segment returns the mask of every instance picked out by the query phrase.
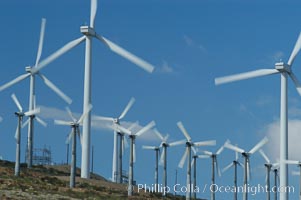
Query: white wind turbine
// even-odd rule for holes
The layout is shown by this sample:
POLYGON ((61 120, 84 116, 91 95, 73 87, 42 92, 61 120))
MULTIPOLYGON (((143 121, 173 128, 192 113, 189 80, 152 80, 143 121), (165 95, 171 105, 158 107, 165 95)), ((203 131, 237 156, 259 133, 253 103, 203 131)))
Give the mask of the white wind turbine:
POLYGON ((230 141, 227 141, 224 146, 229 149, 233 150, 239 153, 241 153, 245 160, 244 167, 245 165, 244 172, 244 189, 245 187, 243 194, 243 199, 246 200, 248 199, 248 192, 246 189, 248 184, 248 180, 250 176, 250 159, 249 161, 250 156, 260 149, 263 145, 265 145, 268 141, 267 137, 264 137, 261 141, 256 144, 250 151, 245 151, 245 150, 231 144, 230 145, 230 141))
MULTIPOLYGON (((97 0, 91 0, 90 26, 81 26, 80 29, 81 33, 85 35, 68 43, 64 46, 58 50, 39 64, 36 70, 40 70, 41 69, 54 60, 65 53, 78 45, 84 41, 86 41, 85 54, 85 64, 84 87, 84 97, 83 106, 84 114, 88 109, 88 105, 91 104, 91 64, 92 42, 92 38, 96 38, 102 42, 112 51, 135 64, 147 71, 151 73, 155 68, 150 64, 119 46, 106 38, 100 35, 95 31, 94 26, 95 18, 97 10, 97 0)), ((89 112, 88 115, 83 122, 83 142, 82 151, 81 174, 81 178, 89 178, 90 142, 91 115, 89 112)))
MULTIPOLYGON (((164 138, 163 135, 156 129, 154 129, 155 134, 160 138, 161 142, 160 147, 162 148, 162 152, 160 158, 159 165, 163 165, 163 188, 166 188, 167 186, 167 148, 183 144, 187 141, 186 140, 182 140, 169 143, 168 141, 169 135, 168 133, 164 138)), ((163 192, 163 196, 166 196, 165 192, 164 194, 163 192)))
POLYGON ((267 200, 270 200, 271 196, 270 198, 270 173, 272 169, 273 168, 277 168, 279 165, 279 163, 271 163, 269 158, 268 157, 261 148, 259 151, 259 152, 262 156, 266 162, 264 165, 265 165, 266 171, 266 188, 267 200))
MULTIPOLYGON (((112 180, 113 182, 122 183, 122 158, 124 146, 125 143, 126 145, 126 141, 124 138, 124 133, 120 132, 118 132, 113 129, 114 131, 114 138, 113 155, 112 174, 112 180), (118 149, 118 136, 119 138, 119 152, 118 149), (118 165, 118 169, 117 171, 117 167, 118 165), (117 173, 117 178, 116 176, 117 173), (117 158, 118 156, 118 160, 117 158)), ((120 116, 115 118, 109 117, 97 116, 93 117, 94 119, 104 121, 109 121, 113 123, 113 125, 116 124, 120 125, 120 120, 124 118, 129 110, 131 108, 135 101, 135 98, 132 97, 123 111, 120 115, 120 116)))
POLYGON ((215 170, 217 171, 219 176, 221 176, 220 168, 218 166, 217 156, 224 150, 224 145, 220 147, 215 153, 208 151, 203 151, 205 155, 208 155, 212 160, 212 171, 211 184, 213 187, 213 189, 211 191, 211 200, 215 200, 215 190, 216 192, 215 186, 216 188, 215 181, 215 170))
POLYGON ((238 160, 238 152, 235 151, 235 160, 234 160, 228 165, 224 168, 222 169, 222 173, 223 173, 229 169, 233 166, 234 166, 234 189, 235 187, 234 194, 234 200, 237 200, 237 166, 243 166, 238 160))
POLYGON ((144 127, 142 128, 138 131, 134 133, 132 130, 136 125, 134 122, 133 126, 129 127, 128 129, 116 124, 113 126, 112 127, 116 129, 117 132, 122 132, 128 135, 130 139, 130 152, 129 171, 128 190, 128 196, 132 196, 133 194, 133 185, 134 175, 133 173, 134 163, 136 160, 135 141, 137 137, 139 137, 146 132, 155 126, 155 122, 153 121, 152 121, 144 127))
MULTIPOLYGON (((46 19, 42 19, 40 37, 37 55, 36 61, 34 66, 27 66, 25 69, 26 73, 21 75, 9 82, 1 86, 0 87, 0 91, 2 91, 7 88, 29 77, 30 77, 30 82, 29 103, 29 110, 33 110, 34 108, 35 86, 35 81, 36 75, 38 75, 48 87, 52 90, 65 101, 70 104, 73 101, 66 95, 48 79, 40 71, 41 68, 39 68, 40 64, 45 63, 42 65, 47 66, 45 65, 49 64, 42 61, 41 63, 40 60, 42 52, 44 36, 45 31, 46 19)), ((33 137, 34 133, 33 126, 33 120, 31 117, 30 120, 28 128, 28 140, 27 144, 28 154, 27 163, 29 168, 31 168, 32 164, 32 159, 33 137)))
POLYGON ((82 140, 79 126, 83 124, 82 123, 84 119, 87 115, 90 110, 92 109, 92 105, 90 105, 88 110, 85 114, 84 112, 79 119, 76 119, 69 108, 67 106, 66 108, 67 112, 69 115, 71 119, 71 121, 55 120, 54 123, 58 125, 65 125, 70 126, 72 130, 71 131, 67 139, 66 143, 70 141, 72 138, 72 155, 71 160, 70 179, 70 188, 74 188, 75 187, 76 167, 76 135, 78 135, 80 139, 81 144, 82 144, 82 140))
POLYGON ((23 112, 23 109, 20 103, 15 94, 12 94, 11 97, 16 105, 19 111, 17 112, 15 112, 15 114, 18 118, 18 122, 16 131, 15 135, 16 143, 16 151, 15 168, 15 176, 19 176, 20 174, 20 153, 21 149, 20 145, 21 129, 24 115, 25 116, 29 116, 34 115, 40 112, 40 108, 36 109, 25 112, 23 112))
POLYGON ((143 145, 142 148, 148 150, 154 150, 155 152, 155 186, 156 190, 155 190, 156 192, 160 190, 157 189, 159 188, 158 179, 158 163, 159 159, 160 147, 158 146, 151 146, 143 145))
POLYGON ((190 136, 184 127, 182 123, 183 122, 177 122, 177 125, 181 131, 184 135, 186 139, 186 149, 178 166, 182 169, 186 159, 187 157, 187 179, 186 183, 187 185, 186 200, 190 200, 191 198, 191 189, 192 191, 191 184, 191 149, 194 149, 193 151, 197 151, 194 148, 194 147, 205 146, 212 146, 216 145, 216 141, 214 140, 207 141, 193 142, 192 141, 190 136))
POLYGON ((299 200, 301 200, 301 163, 300 161, 292 160, 285 160, 286 165, 287 164, 294 165, 298 166, 300 171, 299 172, 297 171, 292 171, 292 175, 298 175, 300 176, 299 185, 299 200))
MULTIPOLYGON (((281 93, 280 124, 280 187, 284 188, 288 185, 287 177, 288 175, 287 166, 283 160, 287 160, 288 152, 288 119, 287 112, 288 108, 287 97, 288 99, 287 90, 287 80, 289 75, 292 80, 300 96, 301 94, 301 85, 294 73, 292 71, 292 66, 296 56, 300 50, 301 46, 301 33, 300 33, 297 41, 293 50, 287 63, 280 62, 275 64, 275 69, 262 69, 248 72, 234 75, 227 76, 215 79, 215 84, 217 85, 226 83, 236 81, 252 78, 274 74, 281 74, 281 93)), ((288 199, 288 193, 284 192, 280 194, 280 199, 284 200, 288 199)))

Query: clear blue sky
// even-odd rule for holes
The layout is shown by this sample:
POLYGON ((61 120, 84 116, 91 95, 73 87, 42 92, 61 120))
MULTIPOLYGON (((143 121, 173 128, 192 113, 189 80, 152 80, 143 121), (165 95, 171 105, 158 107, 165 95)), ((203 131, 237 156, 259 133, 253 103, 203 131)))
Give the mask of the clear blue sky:
MULTIPOLYGON (((287 61, 301 29, 300 2, 268 1, 263 2, 257 1, 182 1, 145 1, 131 0, 127 1, 103 0, 98 2, 98 11, 95 24, 96 31, 156 66, 156 71, 152 75, 111 52, 101 42, 93 41, 93 67, 92 92, 93 114, 109 116, 117 116, 132 96, 136 98, 136 102, 126 117, 126 121, 137 121, 144 125, 152 120, 156 121, 157 127, 163 134, 169 133, 174 141, 184 137, 176 125, 176 121, 182 121, 194 141, 217 139, 217 147, 203 148, 214 152, 228 139, 239 146, 248 150, 262 138, 267 135, 271 141, 264 149, 274 162, 277 157, 278 151, 278 132, 280 84, 280 76, 276 75, 219 86, 214 86, 214 78, 221 76, 263 68, 274 68, 275 61, 287 61)), ((25 72, 25 66, 34 65, 38 44, 41 18, 45 17, 47 21, 42 59, 49 55, 66 43, 81 36, 79 29, 81 25, 89 23, 90 1, 84 0, 67 1, 29 0, 25 2, 14 0, 1 0, 0 5, 0 23, 2 27, 0 35, 1 68, 0 81, 1 85, 25 72)), ((78 113, 82 112, 84 65, 84 43, 46 67, 41 72, 73 99, 71 109, 78 113)), ((0 93, 0 114, 4 119, 0 126, 0 153, 6 160, 15 160, 15 144, 14 135, 17 121, 13 113, 17 110, 10 97, 11 93, 15 93, 26 109, 28 103, 29 81, 26 80, 0 93)), ((44 119, 49 123, 47 128, 36 125, 34 140, 35 147, 51 146, 53 160, 59 163, 65 160, 65 139, 69 131, 68 127, 54 126, 52 119, 44 119)), ((113 134, 109 131, 92 129, 92 143, 95 149, 94 170, 107 178, 111 176, 113 134)), ((137 161, 135 165, 135 178, 138 183, 152 183, 154 175, 154 152, 141 150, 141 145, 156 145, 160 141, 137 138, 137 161)), ((300 149, 296 141, 301 125, 301 101, 290 80, 289 87, 290 146, 290 158, 301 160, 297 153, 300 149)), ((62 109, 67 105, 38 79, 36 85, 37 104, 62 109)), ((184 151, 184 146, 168 149, 168 184, 173 185, 175 171, 184 151)), ((265 179, 264 161, 257 152, 251 158, 253 173, 251 185, 263 184, 265 179)), ((209 160, 201 160, 198 164, 198 183, 201 187, 206 183, 210 183, 211 168, 209 160)), ((220 155, 219 164, 221 168, 233 160, 234 152, 226 150, 220 155)), ((228 171, 221 178, 217 178, 217 184, 232 185, 232 171, 228 171)), ((301 54, 295 60, 293 71, 301 80, 301 54)), ((298 197, 298 177, 293 176, 288 179, 296 190, 291 199, 298 197)), ((186 166, 179 172, 179 183, 185 186, 186 166)), ((22 130, 22 156, 26 145, 27 129, 22 130)), ((129 149, 124 156, 124 169, 128 170, 128 159, 129 149)), ((249 199, 263 199, 263 194, 259 194, 249 199)), ((242 173, 240 169, 238 184, 242 185, 242 173)), ((209 198, 208 192, 198 196, 209 198)), ((295 166, 289 170, 298 170, 295 166)), ((221 198, 222 194, 217 194, 217 198, 221 198)), ((227 194, 229 199, 232 194, 227 194)))

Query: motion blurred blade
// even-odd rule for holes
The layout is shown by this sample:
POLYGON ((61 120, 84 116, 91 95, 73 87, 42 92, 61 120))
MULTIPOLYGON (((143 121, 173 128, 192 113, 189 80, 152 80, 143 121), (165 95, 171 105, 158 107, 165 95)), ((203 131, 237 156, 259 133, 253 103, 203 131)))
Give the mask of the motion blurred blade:
MULTIPOLYGON (((238 153, 239 152, 235 151, 235 161, 238 161, 238 153)), ((236 146, 237 146, 237 145, 236 144, 236 146)))
POLYGON ((232 167, 234 164, 232 161, 231 163, 222 169, 222 173, 223 173, 232 167))
POLYGON ((127 129, 132 131, 133 129, 139 127, 139 122, 137 121, 133 123, 127 128, 127 129))
POLYGON ((221 171, 219 167, 217 159, 215 157, 215 164, 217 172, 219 177, 221 177, 221 171))
POLYGON ((274 168, 279 168, 279 163, 273 163, 272 166, 274 168))
POLYGON ((133 134, 132 133, 131 131, 117 124, 115 124, 112 126, 110 127, 117 132, 123 133, 129 135, 133 134))
POLYGON ((184 144, 186 143, 186 138, 185 140, 181 140, 174 142, 170 143, 169 145, 170 147, 184 144))
POLYGON ((15 137, 16 143, 19 143, 18 133, 20 128, 19 123, 18 123, 15 134, 14 139, 15 137))
POLYGON ((66 138, 65 144, 69 144, 73 134, 73 128, 70 133, 68 135, 67 140, 66 138))
POLYGON ((142 149, 153 150, 154 150, 158 147, 154 146, 148 146, 144 145, 143 144, 142 149))
POLYGON ((216 140, 211 140, 207 141, 202 141, 194 143, 192 144, 195 146, 215 146, 216 144, 216 140))
POLYGON ((130 147, 129 146, 128 142, 126 138, 126 137, 123 136, 124 146, 126 148, 130 147))
POLYGON ((296 88, 300 96, 301 96, 301 85, 299 81, 293 72, 289 73, 289 74, 292 80, 293 81, 296 88))
POLYGON ((224 150, 224 146, 222 146, 217 150, 216 155, 218 155, 224 150))
POLYGON ((210 158, 210 156, 206 155, 198 155, 197 157, 201 159, 208 158, 210 158))
POLYGON ((90 112, 93 107, 90 103, 85 110, 85 111, 81 116, 78 121, 79 124, 81 124, 84 119, 90 112))
POLYGON ((189 141, 190 143, 191 139, 190 135, 189 135, 181 121, 180 121, 176 123, 178 124, 177 125, 184 135, 186 137, 187 141, 189 141))
POLYGON ((82 140, 82 136, 80 132, 80 128, 78 126, 77 131, 79 139, 80 137, 80 141, 81 147, 83 142, 82 140))
POLYGON ((269 75, 277 73, 279 73, 279 71, 275 69, 259 69, 261 70, 256 70, 243 73, 221 77, 215 79, 215 85, 218 85, 227 83, 241 80, 253 78, 262 76, 269 75))
POLYGON ((79 38, 72 41, 68 43, 58 50, 49 56, 45 59, 40 62, 37 67, 32 69, 32 72, 33 74, 36 73, 45 67, 56 59, 64 54, 70 50, 78 45, 85 40, 86 36, 83 36, 79 38))
POLYGON ((160 138, 161 141, 164 141, 164 138, 160 132, 155 128, 153 131, 154 131, 156 135, 160 138))
POLYGON ((286 164, 290 164, 297 165, 301 163, 299 161, 291 160, 286 160, 284 161, 286 164))
POLYGON ((3 120, 3 119, 0 115, 0 122, 4 121, 3 120))
POLYGON ((45 31, 46 19, 44 18, 42 18, 41 26, 40 35, 39 44, 38 49, 37 56, 35 64, 35 66, 36 68, 38 64, 41 57, 43 46, 44 37, 45 31))
POLYGON ((0 87, 0 91, 2 91, 7 88, 21 81, 30 76, 30 73, 26 73, 26 74, 21 75, 9 82, 1 86, 0 87))
POLYGON ((90 25, 93 29, 94 28, 95 22, 95 18, 97 11, 97 0, 91 0, 91 10, 90 21, 90 25))
POLYGON ((197 153, 197 149, 194 149, 196 148, 192 146, 191 148, 195 156, 197 153))
POLYGON ((163 141, 166 142, 168 140, 169 136, 169 134, 168 134, 164 137, 163 141))
POLYGON ((209 156, 212 156, 214 154, 211 152, 207 151, 203 151, 203 153, 209 156))
POLYGON ((132 97, 127 105, 119 117, 119 119, 120 119, 124 118, 127 113, 134 103, 135 102, 135 98, 132 97))
POLYGON ((15 94, 13 93, 11 96, 11 97, 18 108, 20 112, 23 112, 23 109, 15 94))
POLYGON ((159 165, 161 165, 161 167, 164 163, 164 162, 165 148, 163 148, 160 158, 159 165))
POLYGON ((108 46, 112 51, 128 60, 137 65, 145 70, 150 73, 152 73, 154 69, 154 66, 150 64, 142 59, 129 52, 121 47, 115 44, 109 40, 104 37, 103 37, 100 35, 96 34, 96 38, 97 38, 108 46))
POLYGON ((74 123, 75 121, 76 123, 76 119, 73 115, 69 107, 68 106, 66 107, 65 108, 68 114, 74 123))
POLYGON ((301 46, 301 33, 300 33, 295 45, 293 50, 288 61, 288 65, 292 65, 296 56, 300 50, 301 46))
POLYGON ((259 151, 259 152, 265 160, 267 164, 268 163, 269 165, 270 161, 269 159, 262 149, 259 150, 259 151))
POLYGON ((191 167, 192 169, 195 163, 195 159, 192 159, 191 163, 191 167))
POLYGON ((183 166, 185 162, 186 158, 188 155, 188 148, 185 148, 185 152, 182 157, 180 161, 178 166, 179 168, 183 168, 183 166))
POLYGON ((71 122, 60 120, 54 120, 54 123, 57 125, 69 125, 70 127, 71 123, 71 122))
POLYGON ((35 115, 39 113, 40 113, 40 108, 36 108, 30 111, 28 111, 24 113, 26 117, 27 116, 30 116, 35 115))
POLYGON ((36 116, 35 118, 42 126, 47 127, 47 123, 40 118, 36 116))
POLYGON ((107 121, 114 122, 114 118, 110 117, 97 116, 93 116, 93 119, 103 121, 107 121))
POLYGON ((257 150, 258 150, 264 145, 268 142, 268 138, 266 137, 264 137, 261 141, 254 146, 249 152, 251 154, 255 153, 257 150))
POLYGON ((43 74, 39 73, 38 74, 47 86, 52 90, 66 102, 66 103, 71 104, 72 102, 71 98, 69 97, 65 94, 56 86, 48 79, 43 74))
POLYGON ((155 126, 155 122, 153 121, 152 121, 144 127, 135 134, 137 136, 141 136, 141 135, 149 130, 155 126))
POLYGON ((229 143, 226 143, 225 146, 227 148, 235 151, 239 153, 243 153, 246 152, 242 149, 229 143))
POLYGON ((25 128, 23 127, 27 126, 28 122, 29 124, 30 119, 28 119, 25 121, 26 122, 22 124, 22 128, 25 128))

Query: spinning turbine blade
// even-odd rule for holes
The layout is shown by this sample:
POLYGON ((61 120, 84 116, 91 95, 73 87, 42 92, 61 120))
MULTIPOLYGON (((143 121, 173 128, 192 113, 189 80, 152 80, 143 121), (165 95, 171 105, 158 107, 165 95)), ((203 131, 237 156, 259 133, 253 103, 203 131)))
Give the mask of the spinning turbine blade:
POLYGON ((270 163, 270 160, 269 159, 262 149, 260 149, 259 152, 268 164, 270 163))
POLYGON ((169 136, 169 134, 168 134, 164 137, 163 141, 167 142, 166 141, 168 140, 169 136))
POLYGON ((193 152, 195 156, 197 153, 197 149, 195 149, 192 145, 191 149, 193 152))
POLYGON ((90 104, 89 103, 87 110, 86 108, 86 112, 82 114, 80 118, 77 123, 80 124, 81 124, 83 120, 88 114, 91 110, 93 106, 90 104))
POLYGON ((95 22, 95 18, 97 11, 97 0, 91 0, 91 10, 90 21, 90 25, 93 29, 94 28, 95 22))
POLYGON ((215 166, 219 177, 221 177, 221 173, 220 168, 219 168, 217 159, 215 157, 215 166))
POLYGON ((301 163, 299 161, 291 160, 285 160, 284 162, 287 164, 293 164, 297 165, 301 163))
POLYGON ((42 126, 47 127, 47 123, 40 118, 36 116, 35 118, 42 126))
POLYGON ((296 43, 292 52, 288 61, 288 64, 291 65, 292 65, 296 56, 300 50, 301 46, 301 33, 300 33, 296 43))
POLYGON ((112 125, 114 126, 110 126, 111 128, 117 132, 123 133, 129 135, 133 134, 132 133, 131 131, 117 124, 112 125))
POLYGON ((114 52, 128 60, 137 65, 145 70, 150 73, 152 73, 154 69, 154 66, 153 66, 147 62, 140 58, 136 56, 119 46, 115 44, 109 40, 104 37, 100 36, 101 35, 96 34, 96 38, 97 38, 104 43, 114 52))
POLYGON ((124 147, 127 148, 128 148, 129 145, 127 139, 123 136, 124 147))
POLYGON ((161 141, 164 141, 164 138, 160 132, 155 128, 153 131, 154 131, 156 135, 160 138, 161 141))
POLYGON ((204 141, 193 143, 194 146, 215 146, 216 144, 216 140, 210 140, 208 141, 204 141))
POLYGON ((222 173, 223 173, 232 167, 234 164, 232 161, 231 163, 224 168, 222 169, 222 173))
POLYGON ((159 165, 163 165, 164 161, 165 149, 164 147, 160 157, 159 165))
POLYGON ((42 18, 41 27, 40 36, 38 49, 37 56, 35 64, 35 66, 36 68, 38 64, 41 57, 43 46, 44 37, 45 31, 46 19, 44 18, 42 18))
POLYGON ((216 153, 218 155, 224 150, 224 146, 221 146, 216 153))
POLYGON ((299 81, 295 75, 295 74, 291 72, 290 74, 289 72, 289 75, 291 78, 300 96, 301 96, 301 85, 299 81))
POLYGON ((67 121, 59 120, 54 120, 54 123, 57 125, 71 125, 71 123, 67 121))
POLYGON ((246 152, 242 149, 229 143, 226 143, 224 146, 229 149, 233 150, 239 153, 243 153, 246 152))
POLYGON ((39 113, 40 113, 40 108, 36 108, 30 111, 28 111, 24 113, 26 116, 30 116, 35 115, 39 113))
POLYGON ((49 56, 45 59, 40 62, 37 67, 32 69, 32 72, 33 74, 36 73, 49 64, 59 57, 63 55, 65 53, 78 45, 85 40, 86 36, 83 36, 79 38, 72 41, 68 43, 58 50, 49 56))
POLYGON ((143 149, 154 150, 158 147, 154 146, 149 146, 143 145, 142 147, 143 149))
POLYGON ((15 94, 13 93, 11 96, 11 97, 18 108, 20 112, 23 112, 23 109, 15 94))
POLYGON ((82 147, 82 136, 80 132, 80 128, 78 126, 77 131, 78 136, 80 139, 80 143, 82 147))
POLYGON ((185 126, 181 123, 183 122, 178 122, 177 125, 184 135, 186 137, 187 141, 191 141, 191 137, 190 136, 184 127, 185 126))
POLYGON ((76 119, 73 115, 69 107, 65 107, 66 110, 68 114, 74 123, 75 121, 76 123, 76 119))
POLYGON ((26 73, 26 74, 21 75, 9 82, 5 84, 0 87, 0 91, 2 91, 7 88, 21 81, 30 76, 30 73, 26 73))
POLYGON ((211 152, 207 151, 203 151, 203 153, 209 156, 212 156, 214 154, 211 152))
POLYGON ((195 159, 192 159, 191 164, 191 168, 194 166, 195 162, 194 163, 195 159))
POLYGON ((186 143, 186 140, 178 140, 180 141, 173 142, 169 144, 170 147, 184 144, 186 143))
POLYGON ((210 158, 210 156, 206 155, 198 155, 197 157, 201 159, 208 158, 210 158))
POLYGON ((268 138, 266 137, 264 138, 252 148, 249 152, 251 154, 252 154, 258 150, 264 145, 268 142, 268 138))
POLYGON ((19 126, 19 122, 18 125, 16 129, 15 136, 14 137, 17 143, 19 143, 18 133, 20 128, 19 126))
POLYGON ((93 116, 93 117, 95 120, 106 121, 114 121, 114 118, 110 117, 97 116, 93 116))
POLYGON ((188 155, 188 147, 187 149, 186 147, 185 152, 182 157, 180 161, 178 166, 179 168, 183 168, 183 166, 185 162, 186 158, 188 155))
POLYGON ((155 126, 155 122, 153 121, 152 121, 144 127, 135 134, 136 136, 140 136, 144 133, 151 129, 151 128, 155 126))
POLYGON ((69 144, 73 134, 73 128, 70 133, 69 133, 67 138, 65 142, 67 144, 69 144))
POLYGON ((30 119, 28 119, 25 121, 26 122, 22 124, 22 128, 23 128, 29 123, 30 119))
POLYGON ((221 77, 215 79, 215 85, 218 85, 230 82, 232 82, 257 77, 279 73, 279 71, 275 69, 259 69, 261 70, 256 70, 248 72, 232 75, 221 77))
POLYGON ((124 117, 127 113, 134 103, 135 102, 135 98, 132 97, 127 105, 124 110, 119 117, 119 119, 125 118, 124 117))
POLYGON ((43 75, 40 73, 38 73, 38 74, 47 86, 51 89, 66 102, 66 103, 71 104, 72 102, 71 98, 69 97, 65 94, 56 86, 48 79, 43 75))

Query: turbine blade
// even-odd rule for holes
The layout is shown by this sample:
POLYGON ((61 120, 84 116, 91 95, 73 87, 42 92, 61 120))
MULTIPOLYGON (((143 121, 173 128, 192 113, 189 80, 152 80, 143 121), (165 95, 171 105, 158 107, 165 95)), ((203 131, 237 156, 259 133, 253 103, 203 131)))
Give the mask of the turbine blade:
POLYGON ((65 45, 49 56, 45 59, 40 62, 37 66, 37 67, 32 69, 32 72, 33 74, 36 73, 52 62, 56 59, 64 54, 70 50, 78 45, 85 40, 86 36, 83 36, 70 42, 65 45))
POLYGON ((275 69, 259 69, 261 70, 256 70, 243 73, 221 77, 215 79, 215 85, 218 85, 231 82, 247 79, 258 77, 262 76, 269 75, 277 73, 279 73, 279 71, 275 69))
POLYGON ((231 163, 222 169, 222 173, 223 173, 232 167, 234 164, 232 161, 231 163))
POLYGON ((301 163, 299 161, 291 160, 285 160, 284 162, 287 164, 299 165, 301 163))
POLYGON ((47 123, 40 118, 36 116, 35 118, 42 126, 47 127, 47 123))
POLYGON ((268 138, 266 137, 264 137, 261 141, 254 146, 249 152, 251 154, 255 153, 257 150, 258 150, 264 145, 268 142, 268 138))
POLYGON ((219 167, 217 159, 215 157, 215 164, 217 172, 219 177, 221 177, 221 171, 219 167))
POLYGON ((301 33, 300 33, 295 45, 293 50, 288 61, 288 65, 292 65, 296 56, 300 50, 301 46, 301 33))
POLYGON ((97 0, 91 0, 91 10, 90 21, 90 25, 93 29, 95 24, 95 19, 97 11, 97 0))
POLYGON ((3 120, 3 119, 0 115, 0 122, 4 121, 3 120))
POLYGON ((22 128, 23 128, 29 123, 30 119, 28 119, 25 121, 26 122, 22 124, 22 128))
POLYGON ((132 131, 133 129, 139 126, 139 122, 137 121, 133 123, 127 128, 127 129, 132 131))
POLYGON ((214 154, 211 152, 207 151, 203 151, 203 153, 209 156, 212 156, 214 154))
POLYGON ((30 76, 30 73, 25 73, 27 74, 23 74, 19 76, 11 81, 1 86, 0 87, 0 91, 2 91, 7 88, 21 81, 30 76))
POLYGON ((135 134, 137 136, 141 136, 141 135, 149 130, 155 126, 155 122, 153 121, 152 121, 144 127, 135 134))
POLYGON ((66 125, 70 126, 71 124, 71 122, 60 120, 54 120, 54 124, 59 125, 66 125))
POLYGON ((290 76, 299 94, 301 97, 301 85, 298 79, 292 71, 291 73, 289 73, 290 76))
POLYGON ((156 135, 160 138, 161 141, 164 141, 164 138, 160 132, 155 128, 153 131, 154 131, 156 135))
POLYGON ((235 151, 235 161, 238 161, 238 153, 239 152, 235 151))
POLYGON ((121 47, 115 44, 109 40, 104 37, 103 37, 100 35, 96 34, 96 38, 97 38, 108 46, 112 51, 128 60, 137 65, 145 70, 150 73, 152 73, 154 69, 154 66, 150 64, 142 59, 129 52, 121 47))
POLYGON ((97 116, 93 116, 93 119, 103 121, 108 121, 113 122, 114 120, 114 118, 110 117, 97 116))
POLYGON ((215 146, 216 144, 216 140, 210 140, 208 141, 202 141, 193 143, 194 146, 215 146))
POLYGON ((165 134, 167 135, 165 136, 163 141, 166 142, 168 140, 169 136, 169 134, 165 134))
POLYGON ((177 125, 184 135, 186 137, 187 141, 191 141, 191 137, 190 136, 184 127, 184 126, 180 120, 178 123, 177 121, 177 125))
MULTIPOLYGON (((18 123, 15 134, 14 139, 15 137, 16 143, 19 143, 18 133, 20 128, 19 123, 18 123)), ((18 118, 18 120, 19 120, 19 119, 18 118)))
POLYGON ((39 113, 40 113, 40 108, 36 108, 30 111, 25 112, 24 115, 26 116, 30 116, 35 115, 39 113))
POLYGON ((111 128, 117 132, 123 133, 129 135, 133 134, 132 133, 131 131, 117 124, 112 125, 114 126, 110 126, 111 128))
POLYGON ((260 149, 259 152, 268 164, 270 163, 270 160, 269 159, 262 149, 260 149))
POLYGON ((217 150, 216 155, 219 155, 224 149, 224 145, 222 146, 217 150))
POLYGON ((195 161, 194 163, 195 159, 192 159, 191 164, 191 168, 193 168, 193 167, 195 163, 195 161))
POLYGON ((162 165, 164 164, 164 160, 165 158, 164 157, 165 153, 165 149, 164 147, 160 157, 159 165, 163 166, 162 165))
POLYGON ((93 106, 90 104, 89 103, 88 108, 84 109, 86 110, 85 113, 83 113, 77 123, 80 124, 81 124, 84 119, 88 114, 91 110, 93 106))
POLYGON ((197 153, 197 149, 194 149, 196 148, 192 146, 191 148, 195 156, 197 153))
POLYGON ((184 140, 181 140, 173 142, 169 144, 170 147, 184 144, 186 143, 186 142, 185 138, 184 140))
POLYGON ((224 146, 229 149, 230 149, 239 153, 243 153, 246 152, 242 149, 229 143, 226 143, 224 146))
POLYGON ((23 109, 15 94, 13 93, 11 96, 11 97, 18 108, 20 112, 23 112, 23 109))
POLYGON ((65 144, 69 144, 73 134, 73 128, 70 133, 68 135, 67 140, 66 138, 65 144))
POLYGON ((124 146, 126 148, 130 147, 129 146, 128 142, 126 138, 126 137, 123 136, 124 146))
POLYGON ((143 144, 142 149, 153 150, 154 150, 158 147, 154 146, 148 146, 144 145, 143 144))
POLYGON ((208 158, 210 158, 210 156, 206 155, 198 155, 197 157, 201 159, 208 158))
POLYGON ((42 18, 41 26, 40 35, 39 44, 38 49, 37 56, 35 64, 35 66, 36 68, 38 64, 41 57, 43 47, 44 37, 45 32, 46 20, 45 18, 42 18))
POLYGON ((71 98, 69 97, 65 94, 56 86, 48 79, 45 77, 47 76, 45 76, 40 73, 38 73, 38 74, 47 86, 52 90, 66 102, 66 103, 71 104, 72 102, 71 98))
POLYGON ((124 118, 127 113, 134 103, 135 102, 135 98, 132 97, 127 105, 119 117, 119 119, 120 119, 124 118))
POLYGON ((81 147, 83 142, 82 140, 82 136, 80 132, 80 128, 78 126, 77 131, 79 139, 80 137, 80 141, 81 147))
POLYGON ((184 163, 185 163, 186 158, 188 154, 188 147, 187 149, 186 147, 185 152, 182 157, 178 165, 179 168, 183 168, 184 163))
POLYGON ((75 121, 76 123, 76 119, 73 115, 69 107, 68 106, 66 107, 65 108, 68 114, 74 123, 75 121))

